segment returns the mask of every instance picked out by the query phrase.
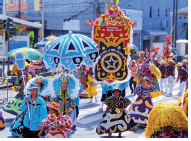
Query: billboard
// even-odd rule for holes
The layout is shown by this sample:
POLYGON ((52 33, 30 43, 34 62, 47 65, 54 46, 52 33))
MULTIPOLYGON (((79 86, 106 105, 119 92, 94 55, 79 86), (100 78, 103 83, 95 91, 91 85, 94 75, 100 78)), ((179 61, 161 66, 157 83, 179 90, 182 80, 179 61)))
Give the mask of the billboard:
POLYGON ((142 30, 142 21, 143 15, 141 10, 137 10, 125 9, 121 9, 127 17, 131 19, 132 22, 136 22, 137 23, 133 29, 134 30, 142 30))

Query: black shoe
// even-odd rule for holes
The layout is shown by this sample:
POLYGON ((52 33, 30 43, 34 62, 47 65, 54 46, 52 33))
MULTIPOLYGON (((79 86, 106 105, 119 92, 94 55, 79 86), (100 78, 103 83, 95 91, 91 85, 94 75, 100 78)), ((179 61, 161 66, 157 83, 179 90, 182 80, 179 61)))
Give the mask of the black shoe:
POLYGON ((71 127, 71 130, 76 131, 78 129, 76 127, 78 126, 74 125, 71 127))
POLYGON ((131 91, 131 94, 133 94, 133 91, 131 91))

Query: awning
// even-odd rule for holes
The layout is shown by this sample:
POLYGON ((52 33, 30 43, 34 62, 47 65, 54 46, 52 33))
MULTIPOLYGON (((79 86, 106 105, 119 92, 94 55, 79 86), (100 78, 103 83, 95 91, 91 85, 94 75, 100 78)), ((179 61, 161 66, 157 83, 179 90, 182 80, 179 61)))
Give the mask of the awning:
MULTIPOLYGON (((188 7, 187 7, 177 10, 177 16, 189 17, 188 16, 188 7)), ((173 13, 174 12, 170 12, 171 16, 173 13)))
MULTIPOLYGON (((17 23, 29 26, 37 28, 42 28, 42 24, 38 24, 31 22, 19 19, 7 16, 6 15, 5 19, 9 18, 13 19, 13 22, 16 23, 17 23)), ((0 15, 0 19, 4 19, 4 17, 1 13, 0 15)))
POLYGON ((145 36, 165 36, 169 34, 165 31, 159 30, 143 30, 142 32, 144 37, 145 36))

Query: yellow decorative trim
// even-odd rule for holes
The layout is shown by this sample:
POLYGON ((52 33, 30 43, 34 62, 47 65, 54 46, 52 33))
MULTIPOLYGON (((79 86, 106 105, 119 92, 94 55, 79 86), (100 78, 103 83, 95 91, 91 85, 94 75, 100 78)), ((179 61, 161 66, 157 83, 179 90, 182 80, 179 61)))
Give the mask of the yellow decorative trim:
POLYGON ((125 68, 127 63, 126 64, 126 60, 127 58, 123 56, 122 58, 125 59, 123 61, 124 65, 123 66, 122 71, 125 71, 127 69, 125 68))
POLYGON ((134 104, 142 104, 143 102, 143 100, 141 98, 139 101, 135 101, 134 104))
POLYGON ((116 131, 116 125, 114 130, 111 130, 111 128, 110 128, 110 132, 113 133, 116 131))
POLYGON ((97 70, 101 70, 101 67, 100 69, 98 62, 97 64, 97 70))
POLYGON ((106 53, 101 59, 101 65, 104 70, 105 71, 110 73, 114 73, 118 71, 121 67, 122 65, 122 61, 119 55, 115 53, 111 53, 113 52, 109 53, 106 53), (113 70, 109 70, 107 66, 107 69, 104 64, 106 56, 107 58, 109 56, 114 56, 118 59, 119 65, 117 66, 118 67, 113 70))
POLYGON ((149 104, 149 103, 146 99, 145 104, 146 106, 150 108, 153 108, 153 106, 149 104))

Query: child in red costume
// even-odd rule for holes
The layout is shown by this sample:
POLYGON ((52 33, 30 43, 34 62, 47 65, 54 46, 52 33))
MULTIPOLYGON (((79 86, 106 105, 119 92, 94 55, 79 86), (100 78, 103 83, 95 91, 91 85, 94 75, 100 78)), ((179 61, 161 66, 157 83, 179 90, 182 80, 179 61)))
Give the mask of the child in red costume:
POLYGON ((67 131, 71 130, 72 123, 73 123, 70 117, 66 115, 61 115, 59 112, 60 105, 58 103, 54 102, 53 101, 50 105, 46 105, 49 107, 49 115, 47 115, 46 120, 45 118, 42 122, 43 127, 39 133, 38 136, 41 136, 44 130, 48 130, 48 131, 45 135, 44 137, 47 138, 66 138, 66 134, 65 136, 64 132, 69 132, 67 131))

